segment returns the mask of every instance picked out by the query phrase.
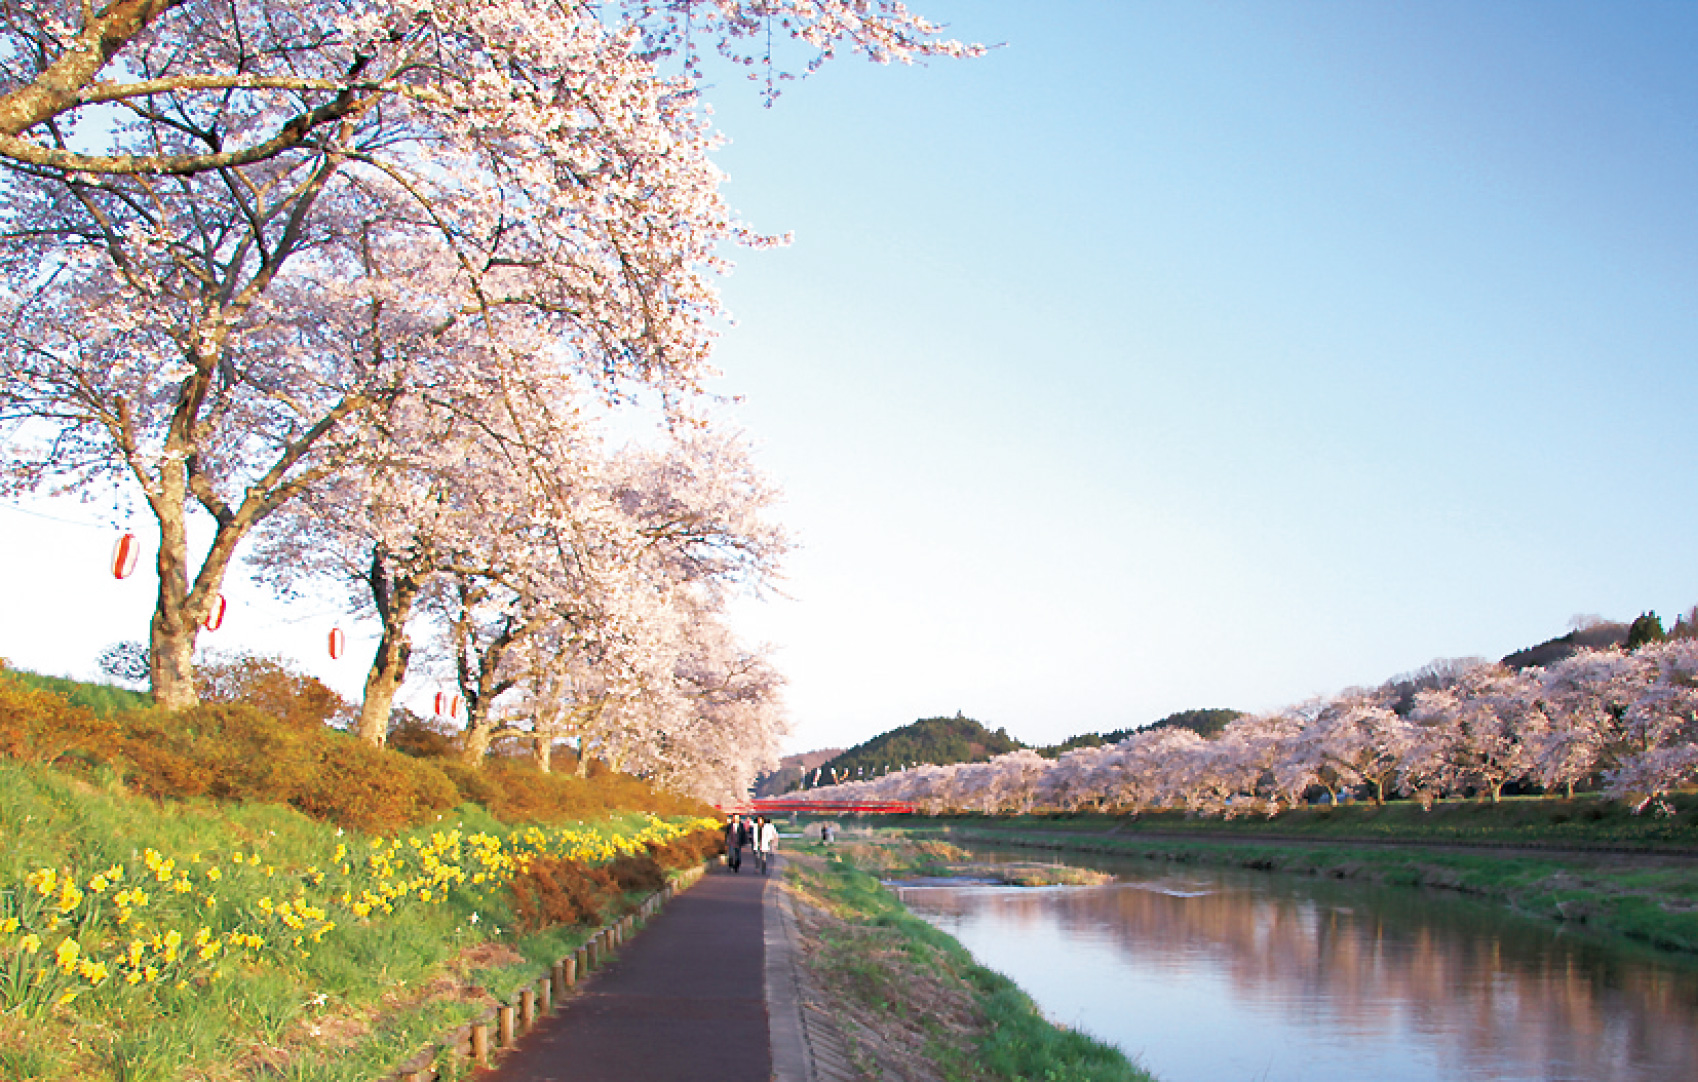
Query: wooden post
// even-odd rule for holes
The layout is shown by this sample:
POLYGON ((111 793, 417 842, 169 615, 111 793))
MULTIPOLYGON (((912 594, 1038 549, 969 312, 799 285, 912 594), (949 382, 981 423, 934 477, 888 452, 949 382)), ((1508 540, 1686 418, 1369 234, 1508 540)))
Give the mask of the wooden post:
POLYGON ((509 1005, 503 1005, 498 1010, 499 1042, 501 1047, 505 1049, 511 1047, 515 1040, 515 1009, 509 1005))
POLYGON ((554 982, 552 977, 543 979, 538 982, 538 989, 541 1012, 548 1013, 552 1011, 554 982))
POLYGON ((562 963, 562 972, 563 978, 562 993, 576 984, 579 967, 579 959, 575 953, 572 957, 565 959, 562 963))
POLYGON ((487 1024, 479 1023, 473 1025, 471 1029, 472 1059, 475 1064, 480 1067, 488 1067, 489 1033, 489 1028, 487 1024))
POLYGON ((519 1008, 519 1033, 526 1033, 533 1027, 536 1016, 535 991, 531 988, 521 989, 519 1008))

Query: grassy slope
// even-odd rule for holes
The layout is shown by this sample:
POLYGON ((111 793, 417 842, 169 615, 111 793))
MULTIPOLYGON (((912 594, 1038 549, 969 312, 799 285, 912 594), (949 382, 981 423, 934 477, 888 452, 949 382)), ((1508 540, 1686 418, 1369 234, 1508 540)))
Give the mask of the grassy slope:
MULTIPOLYGON (((49 934, 35 956, 25 957, 15 936, 0 935, 0 982, 43 982, 54 997, 75 989, 78 998, 64 1005, 21 1009, 0 1028, 0 1079, 231 1080, 275 1076, 299 1080, 368 1080, 530 980, 578 944, 586 930, 558 927, 529 937, 515 934, 505 890, 462 883, 394 899, 395 912, 354 917, 336 892, 378 885, 378 876, 362 874, 362 858, 376 851, 371 839, 321 823, 278 805, 162 804, 132 796, 112 777, 84 781, 41 767, 0 760, 0 918, 19 913, 19 905, 56 905, 62 895, 41 898, 25 882, 44 867, 73 872, 86 889, 90 876, 118 864, 127 870, 122 885, 147 888, 149 899, 121 929, 114 924, 117 883, 96 898, 90 890, 73 912, 89 921, 81 931, 70 923, 49 934), (202 926, 220 935, 247 929, 268 940, 262 949, 229 948, 204 962, 186 945, 173 965, 148 944, 160 975, 128 986, 117 971, 125 940, 179 928, 186 941, 202 926), (97 983, 63 973, 50 952, 71 937, 112 963, 112 975, 97 983), (266 907, 299 898, 323 907, 334 927, 312 940, 322 920, 309 916, 300 930, 264 916, 266 907), (175 863, 163 878, 146 865, 148 849, 175 863), (344 875, 333 858, 339 846, 349 848, 344 875)), ((507 836, 511 829, 472 805, 449 812, 434 829, 507 836)), ((604 832, 634 834, 644 819, 633 813, 594 825, 604 832)), ((405 843, 396 859, 418 866, 419 848, 405 843)), ((433 829, 412 833, 427 849, 433 829)))
POLYGON ((1053 1082, 1149 1082, 1149 1076, 1129 1063, 1121 1053, 1082 1034, 1052 1026, 1013 982, 978 965, 957 942, 911 914, 872 876, 817 845, 806 848, 803 860, 786 862, 786 874, 803 908, 806 965, 823 987, 864 1071, 877 1078, 892 1057, 919 1057, 916 1073, 957 1082, 1044 1079, 1053 1082))
POLYGON ((123 711, 144 709, 152 705, 152 697, 148 693, 129 690, 110 685, 91 683, 15 669, 5 669, 7 677, 27 687, 56 693, 74 704, 88 708, 98 716, 108 717, 123 711))

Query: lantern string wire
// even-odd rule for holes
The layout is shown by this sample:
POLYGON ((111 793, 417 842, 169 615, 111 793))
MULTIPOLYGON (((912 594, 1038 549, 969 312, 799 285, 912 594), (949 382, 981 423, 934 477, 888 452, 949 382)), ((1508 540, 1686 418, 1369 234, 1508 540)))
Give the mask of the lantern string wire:
POLYGON ((98 530, 107 530, 112 527, 96 522, 91 522, 65 518, 28 509, 9 502, 0 502, 0 508, 32 517, 63 524, 98 530))

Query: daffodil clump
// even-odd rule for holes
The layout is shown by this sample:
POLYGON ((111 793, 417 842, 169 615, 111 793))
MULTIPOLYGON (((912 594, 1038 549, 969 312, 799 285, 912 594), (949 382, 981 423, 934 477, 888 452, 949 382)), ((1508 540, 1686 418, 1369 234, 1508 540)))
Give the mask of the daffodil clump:
POLYGON ((457 894, 476 908, 541 856, 600 863, 718 825, 708 818, 672 823, 651 816, 634 835, 590 828, 522 829, 504 836, 455 829, 364 840, 344 835, 322 861, 304 866, 278 866, 257 849, 167 855, 148 847, 136 861, 95 870, 42 867, 28 873, 21 883, 0 887, 0 1011, 30 1015, 92 996, 135 994, 160 985, 182 988, 227 977, 243 960, 292 962, 306 958, 342 925, 378 922, 408 907, 442 905, 457 894))

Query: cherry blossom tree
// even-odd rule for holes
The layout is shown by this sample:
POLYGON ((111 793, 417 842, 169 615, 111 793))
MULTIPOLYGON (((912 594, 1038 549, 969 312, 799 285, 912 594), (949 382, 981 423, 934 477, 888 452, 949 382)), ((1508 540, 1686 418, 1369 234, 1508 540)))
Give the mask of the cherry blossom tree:
POLYGON ((1544 722, 1538 684, 1523 674, 1495 665, 1480 665, 1465 671, 1450 685, 1417 692, 1411 719, 1414 725, 1410 751, 1402 771, 1412 784, 1436 786, 1441 792, 1470 789, 1499 803, 1504 785, 1529 777, 1536 763, 1528 739, 1544 722))
POLYGON ((1557 663, 1539 675, 1541 711, 1531 719, 1539 724, 1528 733, 1539 781, 1547 789, 1562 787, 1571 798, 1577 787, 1592 783, 1602 772, 1619 767, 1627 748, 1625 718, 1646 679, 1646 664, 1636 655, 1626 655, 1613 650, 1583 650, 1557 663))
POLYGON ((1395 787, 1397 777, 1414 735, 1409 723, 1389 707, 1386 693, 1379 691, 1350 690, 1328 702, 1319 712, 1313 724, 1316 753, 1335 770, 1344 784, 1369 788, 1375 804, 1382 804, 1395 787))
POLYGON ((158 525, 158 593, 150 638, 151 685, 163 706, 194 703, 194 640, 239 546, 259 522, 346 467, 355 423, 416 386, 447 385, 454 364, 563 370, 612 394, 640 384, 676 408, 698 390, 719 309, 711 282, 726 240, 761 243, 726 212, 692 75, 663 76, 657 65, 676 53, 693 66, 700 34, 730 58, 755 62, 754 48, 775 29, 824 58, 840 45, 883 61, 968 52, 895 3, 556 4, 537 0, 333 0, 113 0, 101 6, 57 0, 0 0, 0 181, 7 208, 0 231, 0 407, 11 487, 84 491, 104 477, 129 477, 158 525), (192 538, 191 513, 212 532, 202 556, 192 538))
POLYGON ((1632 804, 1638 812, 1676 788, 1698 779, 1698 640, 1683 638, 1643 646, 1634 654, 1645 680, 1623 719, 1622 746, 1616 765, 1606 772, 1607 793, 1632 804))

